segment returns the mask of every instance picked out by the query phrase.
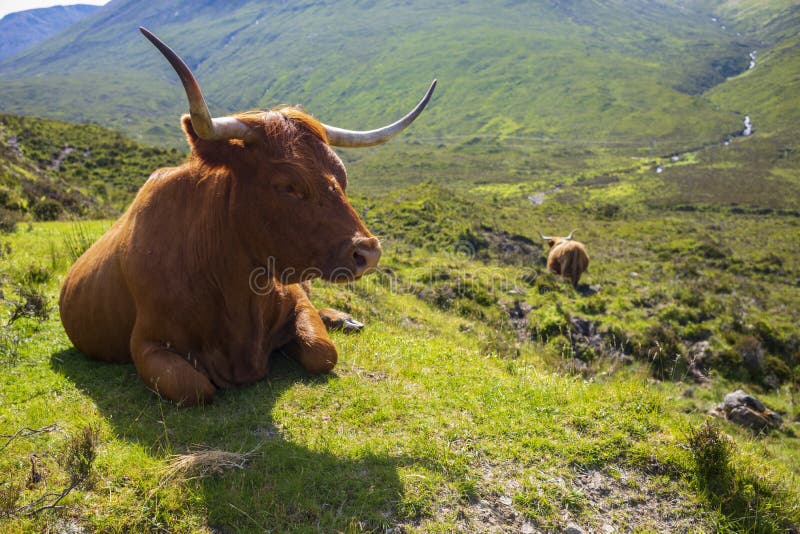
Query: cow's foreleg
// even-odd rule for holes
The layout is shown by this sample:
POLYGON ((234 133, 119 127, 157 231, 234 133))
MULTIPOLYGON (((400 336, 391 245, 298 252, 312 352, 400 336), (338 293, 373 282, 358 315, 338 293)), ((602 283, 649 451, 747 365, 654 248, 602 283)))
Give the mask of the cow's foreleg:
POLYGON ((132 358, 141 379, 147 387, 161 396, 171 400, 182 406, 190 406, 212 402, 216 389, 207 377, 195 368, 189 360, 170 350, 160 343, 138 339, 134 336, 131 341, 131 348, 132 358))
MULTIPOLYGON (((328 331, 339 330, 345 333, 352 333, 360 331, 364 326, 364 324, 354 319, 350 314, 330 308, 316 310, 328 331)), ((300 297, 303 301, 311 297, 311 287, 310 282, 305 282, 299 285, 304 292, 306 298, 300 297)))
POLYGON ((327 373, 332 370, 338 359, 338 353, 333 343, 328 336, 326 326, 322 320, 320 314, 307 298, 300 298, 295 309, 295 337, 285 348, 286 352, 295 359, 309 372, 313 374, 327 373))

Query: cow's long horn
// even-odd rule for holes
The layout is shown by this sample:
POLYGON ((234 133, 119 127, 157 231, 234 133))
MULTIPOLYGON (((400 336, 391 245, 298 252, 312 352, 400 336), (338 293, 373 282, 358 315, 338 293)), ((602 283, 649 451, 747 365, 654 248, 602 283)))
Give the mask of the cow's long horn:
POLYGON ((425 95, 413 110, 399 120, 387 126, 378 129, 367 131, 355 131, 342 129, 334 126, 324 125, 330 146, 349 147, 366 147, 384 143, 399 133, 411 124, 423 110, 429 101, 436 86, 438 80, 434 80, 425 95))
POLYGON ((565 239, 568 241, 573 239, 573 237, 575 230, 573 230, 565 239))
POLYGON ((232 117, 212 118, 198 84, 190 69, 180 57, 157 37, 144 27, 139 27, 141 33, 165 56, 180 78, 188 97, 192 127, 199 137, 205 140, 251 139, 254 134, 244 123, 232 117))
POLYGON ((542 232, 538 232, 539 235, 542 240, 548 241, 553 237, 551 236, 545 236, 540 233, 542 232))

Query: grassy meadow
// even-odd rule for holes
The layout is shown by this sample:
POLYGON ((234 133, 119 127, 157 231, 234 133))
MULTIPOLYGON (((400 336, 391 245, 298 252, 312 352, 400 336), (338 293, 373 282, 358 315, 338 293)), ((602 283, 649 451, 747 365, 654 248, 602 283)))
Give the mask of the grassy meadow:
MULTIPOLYGON (((800 413, 797 408, 798 358, 799 246, 797 216, 787 208, 659 207, 648 193, 649 180, 673 180, 678 164, 659 174, 637 162, 614 180, 603 170, 568 179, 538 207, 526 198, 539 187, 535 182, 481 184, 454 189, 429 181, 367 196, 353 191, 354 206, 385 243, 381 271, 357 283, 341 286, 314 284, 316 304, 347 310, 368 325, 359 335, 333 334, 341 359, 331 376, 311 378, 294 362, 277 353, 270 377, 254 386, 221 392, 210 406, 181 410, 144 389, 132 366, 92 362, 74 350, 61 328, 56 307, 59 281, 75 257, 110 225, 110 221, 21 222, 1 237, 4 307, 0 364, 1 435, 0 528, 13 532, 44 530, 223 532, 248 531, 559 531, 571 524, 598 531, 786 532, 800 524, 800 413), (593 262, 577 290, 545 272, 542 243, 533 239, 537 228, 546 233, 575 233, 588 247, 593 262), (742 386, 784 417, 782 429, 756 434, 705 414, 727 393, 742 386), (690 347, 707 340, 709 356, 698 369, 690 347), (598 336, 592 344, 575 328, 577 318, 591 325, 598 336), (749 349, 763 355, 757 367, 743 364, 749 349)), ((702 154, 686 163, 700 169, 702 154)))
POLYGON ((800 516, 800 162, 797 72, 800 9, 794 1, 716 0, 645 2, 462 2, 456 11, 446 2, 206 2, 188 9, 186 0, 112 3, 67 32, 0 63, 0 415, 0 532, 561 532, 571 525, 585 532, 799 532, 800 516), (339 151, 348 168, 348 196, 367 226, 382 239, 384 252, 378 272, 352 285, 313 284, 314 303, 347 311, 367 326, 355 335, 332 332, 340 362, 328 376, 309 377, 296 362, 276 352, 269 377, 250 387, 219 391, 212 405, 182 410, 145 389, 132 366, 92 362, 73 348, 60 323, 57 306, 60 283, 73 261, 112 224, 153 169, 180 163, 186 150, 176 124, 186 105, 173 72, 137 33, 131 21, 149 26, 184 55, 202 83, 213 114, 300 101, 329 124, 364 129, 401 115, 436 76, 441 82, 430 106, 409 131, 383 147, 339 151), (784 419, 780 428, 755 433, 708 414, 728 393, 741 388, 755 395, 784 419), (545 271, 546 250, 537 233, 564 236, 573 230, 592 260, 577 289, 545 271), (754 135, 741 136, 745 115, 752 118, 754 135), (77 124, 4 113, 45 116, 95 124, 77 124))

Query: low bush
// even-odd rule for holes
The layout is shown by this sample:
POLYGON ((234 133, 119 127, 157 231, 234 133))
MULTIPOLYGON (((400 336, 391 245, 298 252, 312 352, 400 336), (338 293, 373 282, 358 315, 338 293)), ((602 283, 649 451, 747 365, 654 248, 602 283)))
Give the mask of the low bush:
POLYGON ((43 290, 33 285, 20 285, 13 291, 22 299, 12 303, 11 315, 8 322, 9 325, 22 318, 30 318, 44 321, 48 319, 50 314, 51 309, 49 305, 49 299, 43 290))
POLYGON ((11 233, 15 231, 18 223, 22 220, 22 215, 17 211, 4 208, 0 208, 0 233, 11 233))
POLYGON ((36 220, 41 221, 56 221, 63 211, 63 206, 57 200, 46 198, 39 201, 33 206, 32 212, 36 220))

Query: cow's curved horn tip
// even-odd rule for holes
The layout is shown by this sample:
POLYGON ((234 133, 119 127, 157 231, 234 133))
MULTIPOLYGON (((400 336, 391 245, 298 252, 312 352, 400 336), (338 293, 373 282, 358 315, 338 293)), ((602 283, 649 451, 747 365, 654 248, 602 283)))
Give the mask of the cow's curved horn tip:
POLYGON ((139 30, 142 35, 149 40, 155 44, 155 41, 159 41, 160 43, 160 39, 153 33, 150 30, 143 26, 139 26, 139 30))
POLYGON ((438 83, 438 79, 434 78, 429 87, 428 92, 432 94, 438 83))

